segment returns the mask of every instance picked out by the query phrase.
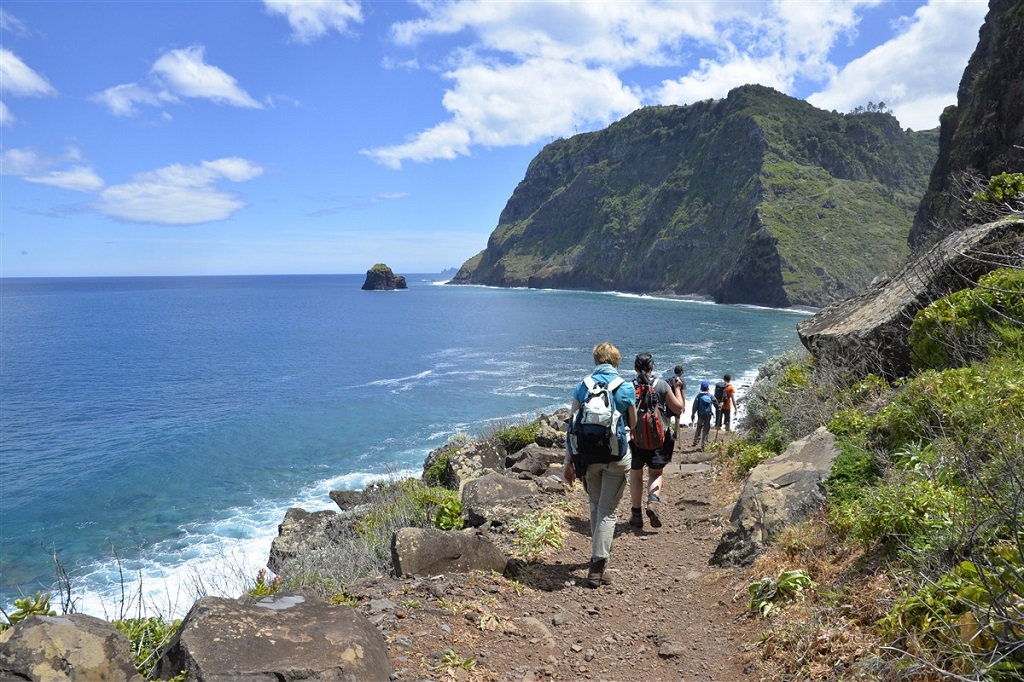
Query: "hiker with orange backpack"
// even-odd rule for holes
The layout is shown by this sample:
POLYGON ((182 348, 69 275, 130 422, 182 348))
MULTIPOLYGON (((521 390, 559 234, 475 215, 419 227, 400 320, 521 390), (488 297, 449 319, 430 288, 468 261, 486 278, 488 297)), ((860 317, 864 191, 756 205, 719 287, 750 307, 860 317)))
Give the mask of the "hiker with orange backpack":
POLYGON ((633 382, 636 400, 636 424, 632 431, 629 445, 632 459, 629 479, 630 487, 631 513, 629 524, 638 530, 643 528, 642 500, 644 488, 643 481, 643 468, 648 467, 647 504, 646 512, 652 527, 662 527, 658 512, 660 501, 663 468, 671 461, 675 442, 669 426, 669 415, 679 415, 683 409, 683 399, 680 388, 654 376, 654 362, 650 353, 643 352, 636 356, 634 367, 637 375, 633 382))

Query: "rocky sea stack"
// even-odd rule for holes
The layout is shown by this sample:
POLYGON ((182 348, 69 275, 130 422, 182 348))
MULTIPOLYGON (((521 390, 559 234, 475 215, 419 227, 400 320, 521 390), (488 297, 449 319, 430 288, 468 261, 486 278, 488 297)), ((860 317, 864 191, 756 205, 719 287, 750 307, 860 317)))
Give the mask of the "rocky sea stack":
POLYGON ((404 289, 408 288, 406 280, 404 276, 396 276, 393 272, 391 268, 384 264, 378 263, 366 272, 366 278, 361 288, 363 290, 387 290, 404 289))

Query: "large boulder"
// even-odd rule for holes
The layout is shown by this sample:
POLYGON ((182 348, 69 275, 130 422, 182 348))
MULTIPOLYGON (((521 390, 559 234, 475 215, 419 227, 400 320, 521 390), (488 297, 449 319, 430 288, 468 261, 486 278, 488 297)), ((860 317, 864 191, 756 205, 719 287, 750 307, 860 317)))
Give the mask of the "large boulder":
POLYGON ((820 508, 826 499, 823 482, 828 476, 838 452, 835 446, 835 437, 823 427, 810 435, 791 444, 783 454, 760 464, 752 471, 740 497, 732 510, 729 529, 725 531, 711 560, 712 564, 720 566, 748 566, 775 536, 786 527, 803 521, 820 508))
POLYGON ((367 271, 365 281, 361 288, 363 290, 384 290, 407 289, 407 283, 404 276, 396 276, 391 269, 391 268, 384 264, 377 264, 367 271))
POLYGON ((528 480, 522 480, 493 472, 468 482, 462 492, 463 517, 469 526, 479 526, 489 524, 504 525, 513 519, 519 517, 537 505, 539 491, 535 484, 528 480))
POLYGON ((61 617, 33 616, 19 622, 0 634, 0 680, 31 680, 37 682, 55 682, 69 680, 104 680, 112 682, 143 682, 131 659, 129 639, 109 622, 83 614, 73 614, 61 617))
POLYGON ((450 531, 407 527, 396 532, 392 542, 392 558, 396 576, 433 575, 448 573, 461 573, 475 571, 493 571, 504 574, 508 561, 500 550, 486 537, 472 529, 464 531, 450 531))
POLYGON ((819 362, 853 369, 861 374, 874 373, 893 378, 907 375, 911 368, 911 355, 907 337, 916 313, 936 300, 954 291, 972 286, 981 275, 999 267, 1024 264, 1024 220, 1011 219, 969 228, 952 234, 937 244, 909 260, 899 272, 890 278, 874 283, 866 293, 830 306, 798 324, 799 339, 819 362))
POLYGON ((389 679, 393 671, 384 637, 356 610, 348 606, 332 606, 300 596, 278 594, 250 602, 212 597, 204 597, 193 606, 157 667, 157 675, 165 679, 185 671, 188 680, 198 682, 225 682, 229 680, 288 682, 293 680, 335 682, 389 679))

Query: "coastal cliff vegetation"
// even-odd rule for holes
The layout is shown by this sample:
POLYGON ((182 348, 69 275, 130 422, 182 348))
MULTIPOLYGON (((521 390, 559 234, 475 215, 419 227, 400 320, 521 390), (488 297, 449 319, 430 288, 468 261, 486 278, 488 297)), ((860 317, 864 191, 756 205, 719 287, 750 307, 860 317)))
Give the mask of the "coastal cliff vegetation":
MULTIPOLYGON (((1024 265, 993 270, 975 284, 949 294, 918 312, 908 333, 914 367, 908 376, 888 380, 876 375, 862 375, 798 352, 766 364, 748 397, 744 439, 732 442, 721 454, 722 462, 741 478, 754 465, 781 452, 785 445, 824 424, 837 436, 840 453, 826 482, 827 507, 806 523, 784 531, 758 565, 768 572, 803 571, 815 585, 802 591, 805 600, 774 612, 756 648, 776 679, 931 679, 1018 680, 1024 676, 1024 349, 1024 265)), ((996 178, 974 201, 1017 206, 1024 196, 1017 184, 1024 176, 1013 174, 996 178)))
POLYGON ((848 114, 826 111, 763 86, 749 85, 732 90, 726 98, 681 106, 646 106, 605 129, 550 143, 534 159, 503 210, 485 250, 466 262, 451 283, 458 283, 701 295, 726 303, 821 306, 860 292, 876 275, 892 270, 908 252, 907 236, 938 151, 938 132, 908 132, 881 106, 848 114))

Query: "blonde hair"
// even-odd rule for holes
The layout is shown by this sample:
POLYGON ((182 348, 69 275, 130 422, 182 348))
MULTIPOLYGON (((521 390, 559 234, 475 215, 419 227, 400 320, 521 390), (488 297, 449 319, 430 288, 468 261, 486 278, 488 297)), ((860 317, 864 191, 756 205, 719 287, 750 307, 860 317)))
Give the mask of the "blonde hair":
POLYGON ((620 360, 620 351, 614 345, 609 342, 604 342, 595 346, 593 350, 593 356, 595 364, 609 364, 617 368, 620 360))

